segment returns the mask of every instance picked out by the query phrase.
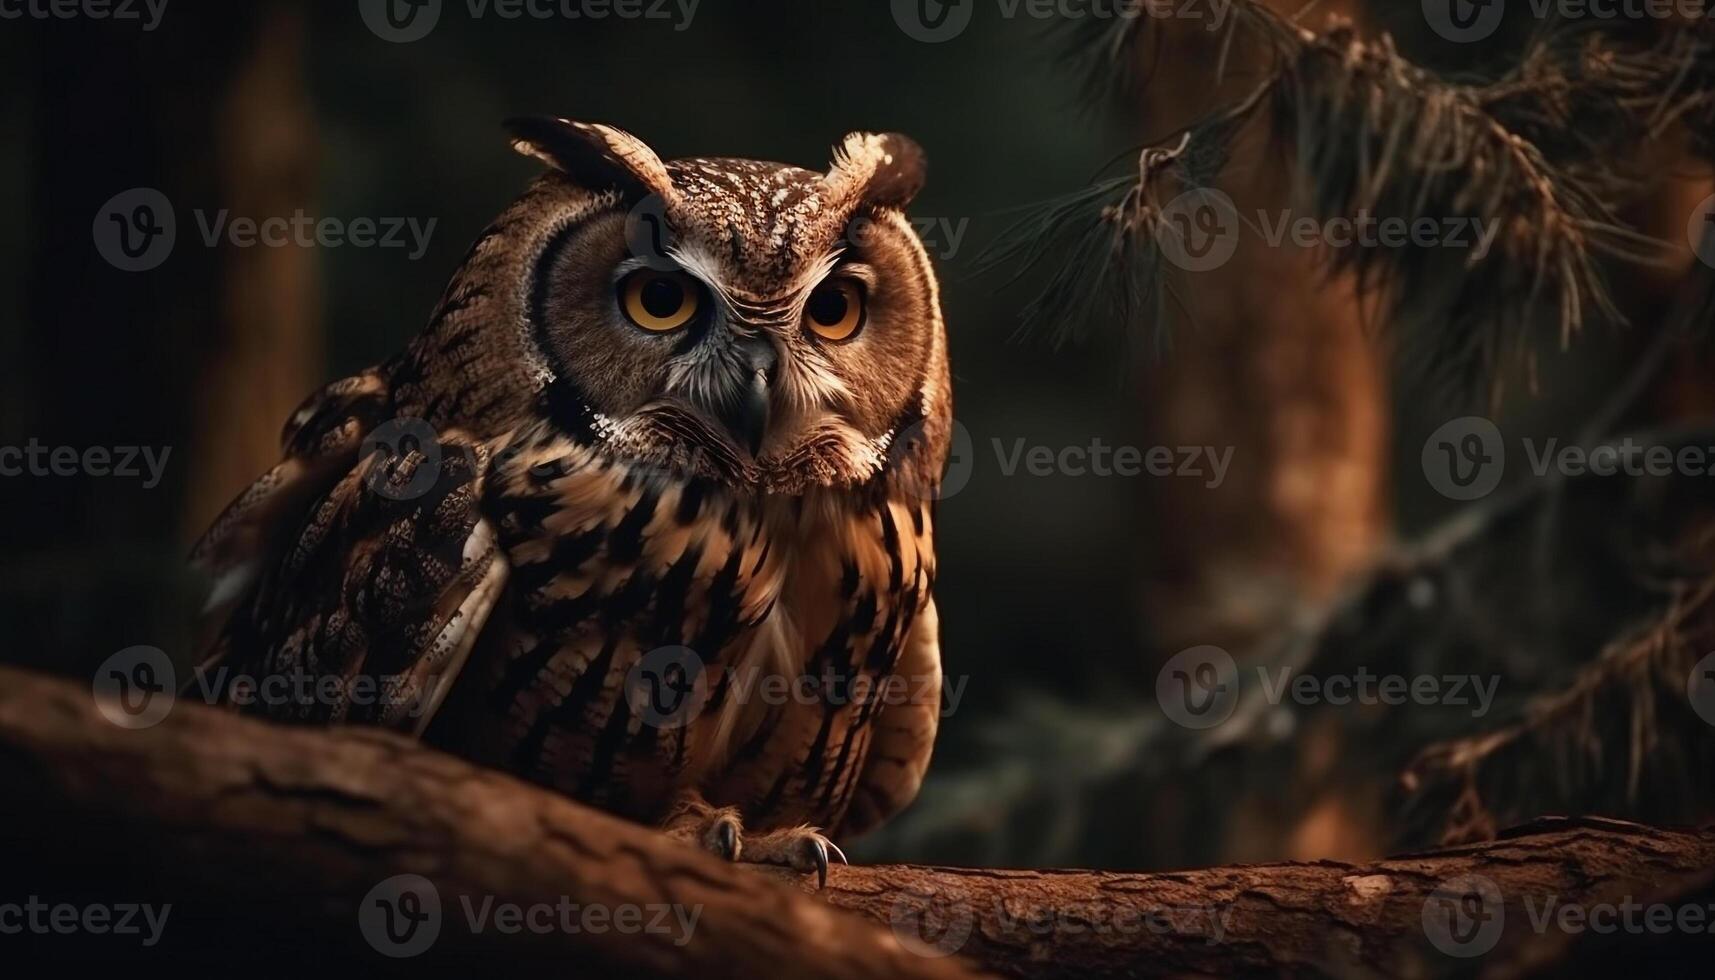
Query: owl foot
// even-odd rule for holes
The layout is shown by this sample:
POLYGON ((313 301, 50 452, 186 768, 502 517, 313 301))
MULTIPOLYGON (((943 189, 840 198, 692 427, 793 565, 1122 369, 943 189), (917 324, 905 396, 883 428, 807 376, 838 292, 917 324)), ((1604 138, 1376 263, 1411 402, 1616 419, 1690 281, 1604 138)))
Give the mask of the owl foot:
POLYGON ((842 850, 814 828, 803 826, 748 836, 744 835, 740 813, 735 807, 713 808, 698 798, 687 798, 678 805, 662 826, 668 836, 700 848, 728 861, 789 867, 801 873, 816 872, 819 888, 825 885, 831 858, 843 864, 848 862, 842 850))
POLYGON ((699 802, 683 806, 663 823, 663 830, 669 836, 698 847, 728 861, 740 861, 743 848, 742 825, 738 810, 734 807, 714 808, 699 802))
POLYGON ((843 865, 848 863, 846 857, 837 845, 813 828, 805 825, 746 838, 742 860, 751 863, 785 866, 804 874, 814 871, 817 875, 818 888, 825 887, 831 856, 843 865))

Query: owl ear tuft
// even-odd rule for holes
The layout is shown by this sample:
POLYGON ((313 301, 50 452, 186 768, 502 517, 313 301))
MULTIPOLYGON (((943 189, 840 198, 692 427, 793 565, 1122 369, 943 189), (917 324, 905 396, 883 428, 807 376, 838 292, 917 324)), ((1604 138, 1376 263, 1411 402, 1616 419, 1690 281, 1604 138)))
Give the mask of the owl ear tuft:
POLYGON ((832 166, 824 179, 836 201, 851 204, 861 201, 878 206, 899 209, 907 207, 925 185, 927 174, 927 161, 922 147, 909 137, 896 133, 860 133, 849 134, 836 149, 832 166))
POLYGON ((533 157, 566 174, 579 184, 596 191, 616 187, 629 196, 640 197, 653 193, 670 198, 673 194, 671 180, 662 161, 645 143, 625 131, 606 125, 576 122, 557 117, 528 116, 509 119, 504 124, 511 137, 512 147, 519 153, 533 157))

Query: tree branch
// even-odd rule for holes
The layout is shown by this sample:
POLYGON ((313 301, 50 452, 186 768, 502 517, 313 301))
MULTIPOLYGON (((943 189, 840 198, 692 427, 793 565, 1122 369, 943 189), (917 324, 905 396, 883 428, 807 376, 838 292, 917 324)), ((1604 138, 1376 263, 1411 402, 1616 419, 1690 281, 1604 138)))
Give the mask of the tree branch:
MULTIPOLYGON (((1532 931, 1526 902, 1594 903, 1705 885, 1715 858, 1715 832, 1662 831, 1609 821, 1549 821, 1487 845, 1406 856, 1363 867, 1328 862, 1237 867, 1168 874, 988 870, 901 866, 835 869, 821 895, 807 894, 815 885, 796 876, 757 874, 495 772, 484 771, 387 733, 354 728, 326 730, 281 728, 182 703, 158 726, 132 731, 108 722, 87 690, 63 680, 0 667, 0 780, 13 804, 0 809, 10 888, 52 902, 173 904, 154 955, 213 964, 258 961, 273 969, 358 958, 375 969, 427 970, 533 966, 651 976, 970 977, 972 961, 1015 975, 1089 977, 1275 972, 1353 976, 1452 973, 1470 965, 1435 948, 1425 924, 1425 902, 1448 878, 1481 873, 1498 887, 1505 925, 1495 955, 1516 963, 1551 937, 1532 931), (399 892, 376 887, 400 875, 424 875, 440 903, 439 932, 425 956, 384 960, 373 910, 403 910, 399 892), (678 915, 652 932, 653 909, 669 905, 678 915), (507 906, 523 907, 520 930, 503 929, 507 906), (589 927, 588 907, 602 907, 601 927, 589 927), (619 909, 643 910, 626 930, 619 909)), ((138 955, 135 937, 30 936, 58 959, 138 955)))

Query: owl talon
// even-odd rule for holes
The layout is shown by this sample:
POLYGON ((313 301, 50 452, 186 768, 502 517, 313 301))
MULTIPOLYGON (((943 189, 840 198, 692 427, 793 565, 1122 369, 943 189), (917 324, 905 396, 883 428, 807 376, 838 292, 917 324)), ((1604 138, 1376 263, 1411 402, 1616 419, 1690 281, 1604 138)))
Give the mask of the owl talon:
POLYGON ((715 853, 729 861, 736 861, 740 852, 739 831, 736 821, 729 819, 720 819, 716 824, 713 831, 715 840, 715 853))
POLYGON ((829 862, 827 845, 821 840, 813 841, 817 875, 818 879, 818 891, 826 886, 829 862))
POLYGON ((699 797, 688 798, 663 823, 662 828, 668 836, 692 845, 728 861, 738 861, 744 849, 741 818, 736 808, 729 807, 717 809, 710 806, 699 797))
POLYGON ((833 842, 819 832, 807 827, 777 831, 747 839, 744 858, 744 862, 785 866, 801 873, 816 873, 818 889, 825 887, 831 863, 836 860, 843 865, 848 863, 845 855, 833 842))

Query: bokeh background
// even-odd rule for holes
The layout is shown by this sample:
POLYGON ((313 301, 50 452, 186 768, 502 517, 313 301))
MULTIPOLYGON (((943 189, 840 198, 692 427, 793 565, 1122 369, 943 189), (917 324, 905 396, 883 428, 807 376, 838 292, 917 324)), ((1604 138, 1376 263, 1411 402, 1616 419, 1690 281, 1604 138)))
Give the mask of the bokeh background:
MULTIPOLYGON (((1189 24, 1137 53, 1137 81, 1112 97, 1094 95, 1064 55, 1065 26, 978 0, 968 30, 944 44, 914 39, 883 0, 701 0, 690 19, 507 19, 450 1, 428 37, 394 44, 366 26, 356 2, 169 2, 158 28, 89 19, 0 21, 0 445, 171 447, 163 482, 81 476, 1 478, 0 659, 81 676, 117 649, 147 643, 187 661, 202 586, 183 566, 187 549, 219 507, 276 459, 278 426, 306 392, 390 356, 422 325, 468 245, 538 168, 507 150, 499 122, 539 111, 623 126, 668 155, 734 155, 823 167, 837 138, 851 130, 902 130, 927 148, 932 179, 913 212, 928 219, 952 334, 957 416, 973 438, 968 481, 941 504, 938 535, 944 667, 961 687, 921 809, 867 845, 866 855, 1021 863, 1180 865, 1223 857, 1350 855, 1382 847, 1370 802, 1352 809, 1268 773, 1236 769, 1199 788, 1139 764, 1160 724, 1155 682, 1165 656, 1209 643, 1246 655, 1298 629, 1398 542, 1413 539, 1460 509, 1423 478, 1423 438, 1455 415, 1489 411, 1513 434, 1575 437, 1642 345, 1623 329, 1594 329, 1567 354, 1552 350, 1496 402, 1474 404, 1416 385, 1342 278, 1319 271, 1312 255, 1246 244, 1229 268, 1182 282, 1185 309, 1165 341, 1116 328, 1067 345, 1019 332, 1019 310, 1041 290, 1044 269, 985 268, 984 249, 1031 206, 1071 191, 1210 104, 1221 35, 1189 24), (205 246, 196 218, 222 210, 258 218, 290 214, 435 222, 427 249, 205 246), (1209 446, 1234 452, 1228 479, 1005 474, 1000 451, 1025 447, 1209 446), (101 257, 92 232, 106 201, 135 187, 160 190, 177 214, 177 242, 167 261, 146 272, 122 272, 101 257), (1213 808, 1248 814, 1218 827, 1197 816, 1213 808)), ((1323 4, 1397 38, 1408 55, 1453 71, 1499 71, 1529 27, 1508 28, 1483 45, 1450 45, 1425 28, 1417 3, 1323 4)), ((1649 313, 1693 260, 1680 231, 1708 178, 1675 173, 1635 207, 1639 222, 1680 243, 1677 268, 1625 274, 1616 287, 1627 309, 1649 313)), ((1286 200, 1284 161, 1261 151, 1235 167, 1238 200, 1286 200)), ((1662 384, 1644 415, 1694 411, 1699 374, 1687 363, 1687 381, 1662 384)), ((1322 769, 1339 764, 1340 720, 1329 739, 1304 742, 1322 769)))

